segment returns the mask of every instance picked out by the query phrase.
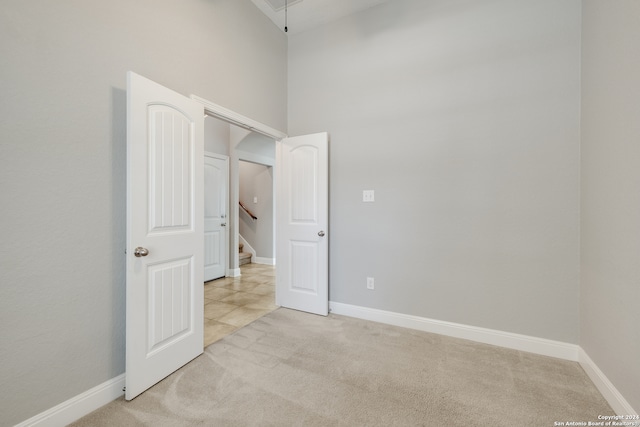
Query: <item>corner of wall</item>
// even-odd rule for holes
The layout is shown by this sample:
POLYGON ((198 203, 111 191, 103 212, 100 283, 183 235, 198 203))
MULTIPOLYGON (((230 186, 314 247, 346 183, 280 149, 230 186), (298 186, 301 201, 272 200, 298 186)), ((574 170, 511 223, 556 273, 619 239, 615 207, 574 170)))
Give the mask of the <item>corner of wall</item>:
POLYGON ((638 412, 634 410, 622 395, 582 348, 579 349, 579 362, 586 373, 617 415, 638 415, 638 412))

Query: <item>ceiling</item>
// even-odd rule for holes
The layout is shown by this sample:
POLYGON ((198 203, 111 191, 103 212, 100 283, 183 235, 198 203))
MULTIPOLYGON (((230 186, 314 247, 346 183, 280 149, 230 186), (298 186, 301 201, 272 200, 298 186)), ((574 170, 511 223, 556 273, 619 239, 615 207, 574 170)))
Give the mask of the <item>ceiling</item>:
MULTIPOLYGON (((390 0, 287 0, 288 8, 287 12, 288 16, 288 34, 296 34, 313 28, 323 24, 337 20, 343 17, 369 8, 390 0)), ((284 8, 285 0, 252 0, 255 5, 280 28, 284 31, 285 21, 285 13, 284 8)))

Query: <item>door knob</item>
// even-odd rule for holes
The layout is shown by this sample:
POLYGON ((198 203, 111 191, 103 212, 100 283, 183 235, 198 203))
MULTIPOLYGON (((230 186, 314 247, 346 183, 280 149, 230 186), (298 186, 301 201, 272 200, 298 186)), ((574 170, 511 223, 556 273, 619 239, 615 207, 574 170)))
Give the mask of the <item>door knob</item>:
POLYGON ((137 247, 134 251, 134 255, 137 257, 143 257, 148 255, 149 253, 148 249, 141 247, 137 247))
POLYGON ((325 236, 325 232, 323 231, 319 231, 318 234, 318 236, 323 237, 325 236))

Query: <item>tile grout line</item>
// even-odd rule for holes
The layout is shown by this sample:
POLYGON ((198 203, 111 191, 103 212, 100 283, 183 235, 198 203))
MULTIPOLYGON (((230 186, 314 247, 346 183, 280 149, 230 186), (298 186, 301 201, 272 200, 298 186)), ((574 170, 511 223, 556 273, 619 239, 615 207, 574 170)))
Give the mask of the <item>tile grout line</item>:
MULTIPOLYGON (((205 347, 267 314, 277 308, 274 303, 275 295, 275 278, 272 274, 274 267, 242 268, 243 275, 237 278, 231 278, 227 277, 211 281, 205 283, 205 316, 204 320, 205 347), (209 313, 213 318, 207 317, 207 306, 213 306, 217 304, 224 304, 227 309, 220 310, 216 313, 209 313), (257 289, 262 292, 252 292, 257 289)), ((246 264, 250 266, 255 264, 246 264)))

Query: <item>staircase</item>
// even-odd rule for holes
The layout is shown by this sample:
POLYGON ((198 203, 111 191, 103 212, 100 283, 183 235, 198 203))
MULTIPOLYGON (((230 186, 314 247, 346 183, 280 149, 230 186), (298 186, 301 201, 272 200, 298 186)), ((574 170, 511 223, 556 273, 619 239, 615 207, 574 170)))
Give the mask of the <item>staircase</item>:
POLYGON ((243 252, 244 243, 239 243, 239 263, 240 267, 242 265, 251 263, 252 254, 243 252))

